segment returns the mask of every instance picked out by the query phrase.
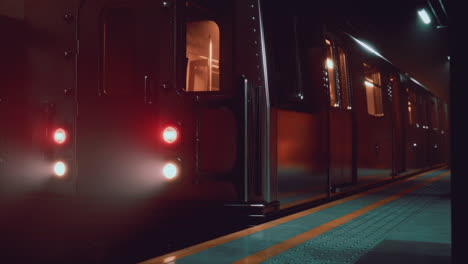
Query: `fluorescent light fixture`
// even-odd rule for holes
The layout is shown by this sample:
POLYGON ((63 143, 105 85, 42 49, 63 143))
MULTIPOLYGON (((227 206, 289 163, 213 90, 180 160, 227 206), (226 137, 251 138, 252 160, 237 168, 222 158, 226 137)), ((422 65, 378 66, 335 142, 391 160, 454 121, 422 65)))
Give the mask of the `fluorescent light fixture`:
POLYGON ((450 62, 450 56, 447 56, 447 58, 450 62))
POLYGON ((425 9, 422 9, 418 11, 418 14, 423 22, 426 24, 430 24, 431 22, 431 20, 428 14, 425 9))

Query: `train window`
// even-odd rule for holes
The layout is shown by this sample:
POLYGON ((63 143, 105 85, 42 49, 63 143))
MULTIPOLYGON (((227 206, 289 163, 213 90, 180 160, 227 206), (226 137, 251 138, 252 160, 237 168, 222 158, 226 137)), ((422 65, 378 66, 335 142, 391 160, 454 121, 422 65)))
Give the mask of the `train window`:
POLYGON ((186 92, 212 93, 228 92, 232 89, 233 69, 232 59, 233 53, 232 45, 233 41, 234 23, 234 17, 233 13, 235 2, 231 0, 220 1, 216 0, 186 0, 184 4, 184 9, 180 12, 183 23, 179 23, 178 34, 183 45, 179 45, 178 60, 178 86, 183 88, 186 92))
POLYGON ((186 56, 187 60, 186 81, 186 91, 202 92, 209 91, 220 91, 220 32, 217 23, 213 21, 196 21, 186 23, 186 56))
POLYGON ((417 95, 418 104, 420 108, 418 119, 421 123, 421 124, 424 128, 427 124, 427 110, 426 103, 423 97, 424 96, 419 95, 418 97, 417 95))
POLYGON ((381 80, 380 73, 377 68, 371 66, 364 63, 364 85, 366 90, 367 104, 368 114, 375 116, 384 116, 383 109, 382 91, 381 84, 381 80))
POLYGON ((326 79, 328 79, 328 85, 330 96, 330 105, 333 107, 339 107, 340 105, 337 86, 336 75, 335 63, 334 56, 335 58, 333 47, 330 41, 329 40, 325 40, 326 44, 326 56, 325 63, 326 75, 326 79))
POLYGON ((348 72, 346 55, 344 50, 340 47, 337 48, 338 53, 339 71, 339 81, 340 90, 342 94, 342 100, 344 105, 347 109, 351 109, 352 108, 351 99, 351 92, 349 79, 348 72))
POLYGON ((431 116, 431 125, 433 129, 434 130, 438 130, 439 124, 438 107, 437 100, 438 99, 434 98, 432 99, 431 100, 431 110, 430 108, 431 116))
POLYGON ((102 88, 102 92, 111 95, 123 95, 132 93, 135 82, 135 63, 136 57, 135 34, 135 15, 131 9, 120 7, 114 7, 106 10, 103 14, 102 27, 103 31, 102 38, 102 88))
POLYGON ((443 118, 444 129, 446 129, 447 131, 449 124, 449 118, 448 114, 449 112, 448 105, 449 104, 445 103, 443 105, 443 115, 442 120, 443 118))
POLYGON ((414 125, 416 121, 416 96, 414 92, 413 91, 409 91, 409 89, 407 89, 408 93, 408 119, 409 125, 414 125))

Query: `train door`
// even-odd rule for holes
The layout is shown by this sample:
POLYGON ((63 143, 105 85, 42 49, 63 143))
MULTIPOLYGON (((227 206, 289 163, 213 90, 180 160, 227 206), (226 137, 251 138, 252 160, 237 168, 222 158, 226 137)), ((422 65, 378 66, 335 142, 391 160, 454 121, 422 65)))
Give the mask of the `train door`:
POLYGON ((356 119, 357 133, 356 137, 357 157, 357 173, 358 181, 362 183, 375 181, 384 178, 390 177, 392 173, 392 105, 390 100, 388 82, 389 78, 384 66, 372 58, 368 58, 359 65, 360 71, 360 78, 357 79, 357 83, 354 90, 356 99, 356 119))
POLYGON ((420 123, 419 112, 421 111, 417 99, 417 94, 410 81, 407 78, 405 82, 406 90, 402 101, 407 105, 407 111, 405 111, 405 138, 406 144, 405 148, 406 164, 406 169, 409 171, 413 171, 417 169, 419 165, 417 160, 421 146, 420 142, 418 141, 419 135, 420 123))
POLYGON ((439 163, 440 157, 440 126, 438 113, 439 109, 438 108, 439 104, 438 102, 439 100, 431 95, 429 98, 428 111, 429 109, 429 136, 428 149, 429 155, 428 160, 429 166, 433 166, 439 163))
POLYGON ((329 116, 329 168, 330 186, 333 191, 338 190, 341 186, 352 183, 353 179, 353 157, 352 159, 353 145, 352 111, 350 82, 348 70, 347 54, 344 49, 330 38, 326 38, 326 59, 325 63, 327 83, 329 92, 330 105, 329 116))
POLYGON ((144 194, 157 186, 159 169, 155 153, 155 143, 157 136, 154 132, 154 89, 160 78, 160 64, 170 68, 169 52, 159 52, 162 45, 169 40, 169 15, 161 4, 152 0, 123 1, 105 0, 103 1, 83 1, 79 9, 78 26, 78 39, 79 43, 77 96, 78 100, 77 140, 77 169, 78 173, 77 186, 79 194, 124 197, 144 194))
POLYGON ((233 76, 234 59, 232 55, 235 48, 233 36, 234 32, 234 23, 233 10, 236 4, 232 1, 207 1, 189 0, 176 6, 178 17, 177 37, 180 45, 176 47, 177 51, 177 80, 171 92, 160 95, 163 99, 160 103, 162 113, 161 123, 177 121, 182 130, 183 147, 178 155, 182 162, 183 170, 187 172, 183 177, 189 182, 194 184, 192 188, 179 195, 177 199, 212 201, 236 201, 236 194, 243 191, 240 186, 244 175, 243 142, 243 116, 244 112, 242 107, 244 84, 240 82, 240 75, 233 76), (176 108, 171 102, 178 102, 176 108))
POLYGON ((428 96, 426 91, 420 88, 419 100, 420 100, 422 129, 420 131, 420 136, 421 152, 419 156, 419 168, 425 168, 429 167, 429 147, 430 142, 429 121, 428 96))
MULTIPOLYGON (((178 16, 177 39, 177 78, 173 92, 167 92, 164 96, 165 100, 160 102, 164 118, 178 120, 184 131, 183 138, 184 149, 181 155, 183 170, 189 173, 183 177, 195 185, 183 194, 190 200, 199 199, 206 201, 229 201, 227 205, 237 208, 249 208, 248 203, 267 204, 275 201, 274 180, 271 176, 271 165, 270 150, 270 113, 264 63, 262 53, 261 21, 258 2, 244 1, 190 0, 175 4, 178 16), (176 108, 169 106, 172 99, 178 102, 176 108)), ((267 206, 256 206, 265 211, 267 206)))
POLYGON ((393 155, 393 175, 397 175, 405 170, 405 159, 406 161, 405 152, 405 130, 404 132, 405 127, 403 121, 404 120, 403 115, 403 107, 405 107, 406 102, 406 98, 402 95, 403 93, 400 83, 400 79, 395 74, 391 74, 389 79, 390 83, 391 91, 390 95, 392 96, 393 103, 392 122, 393 126, 392 127, 393 155))

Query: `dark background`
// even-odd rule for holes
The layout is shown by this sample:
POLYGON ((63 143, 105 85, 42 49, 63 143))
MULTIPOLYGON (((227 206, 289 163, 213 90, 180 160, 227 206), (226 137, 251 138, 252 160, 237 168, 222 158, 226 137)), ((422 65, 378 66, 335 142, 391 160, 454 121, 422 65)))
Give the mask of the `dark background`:
MULTIPOLYGON (((331 6, 331 11, 336 14, 336 19, 346 24, 357 32, 356 37, 367 42, 371 46, 398 67, 420 82, 435 94, 443 99, 448 100, 449 74, 449 62, 446 56, 450 55, 448 44, 448 27, 437 29, 439 25, 448 26, 448 0, 327 0, 315 3, 319 5, 325 2, 331 6), (428 25, 423 24, 416 12, 421 8, 425 8, 431 16, 432 23, 428 25), (445 6, 446 14, 441 8, 440 1, 445 6), (429 3, 431 3, 437 17, 431 11, 429 3)), ((4 14, 19 19, 23 19, 24 13, 22 1, 16 0, 0 0, 0 15, 4 14)), ((285 5, 291 4, 285 1, 285 5)), ((316 5, 312 3, 311 8, 316 5)))
POLYGON ((395 65, 425 86, 435 94, 445 100, 449 99, 449 61, 447 57, 450 56, 449 45, 448 11, 448 0, 404 0, 382 1, 359 0, 357 1, 340 1, 336 8, 339 13, 338 17, 342 19, 344 23, 354 29, 357 38, 364 41, 395 65), (420 8, 425 8, 431 17, 432 23, 427 25, 422 22, 417 13, 420 8), (431 10, 429 3, 430 1, 437 17, 431 10), (442 2, 446 12, 441 9, 440 1, 442 2))

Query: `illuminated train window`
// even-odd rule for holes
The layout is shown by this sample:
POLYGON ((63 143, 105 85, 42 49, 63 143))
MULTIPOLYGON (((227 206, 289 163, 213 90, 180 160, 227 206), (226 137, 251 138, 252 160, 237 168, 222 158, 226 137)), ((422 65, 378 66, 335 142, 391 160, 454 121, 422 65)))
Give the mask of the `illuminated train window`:
POLYGON ((408 90, 408 121, 409 125, 414 125, 416 121, 417 113, 417 105, 416 94, 412 91, 408 90))
POLYGON ((326 78, 329 90, 330 98, 330 106, 335 107, 346 107, 346 109, 351 109, 351 93, 347 65, 347 61, 345 51, 341 47, 333 45, 330 40, 326 39, 325 41, 326 45, 326 58, 325 60, 326 78))
POLYGON ((381 82, 381 78, 380 73, 377 68, 371 66, 364 63, 364 84, 366 91, 367 103, 367 107, 369 115, 378 116, 384 116, 383 107, 382 93, 381 82))
POLYGON ((338 53, 339 71, 339 85, 342 96, 343 105, 348 109, 351 109, 352 106, 351 101, 351 90, 349 78, 347 62, 346 55, 345 51, 340 47, 337 48, 338 53))
POLYGON ((186 91, 200 92, 211 91, 220 91, 220 33, 218 25, 213 21, 196 21, 186 23, 186 56, 187 60, 186 79, 186 91))
POLYGON ((336 75, 335 58, 334 50, 332 45, 330 41, 329 40, 325 40, 326 44, 326 58, 325 63, 326 75, 326 79, 328 79, 328 85, 330 97, 330 105, 333 107, 338 107, 340 106, 340 102, 338 94, 336 75))

